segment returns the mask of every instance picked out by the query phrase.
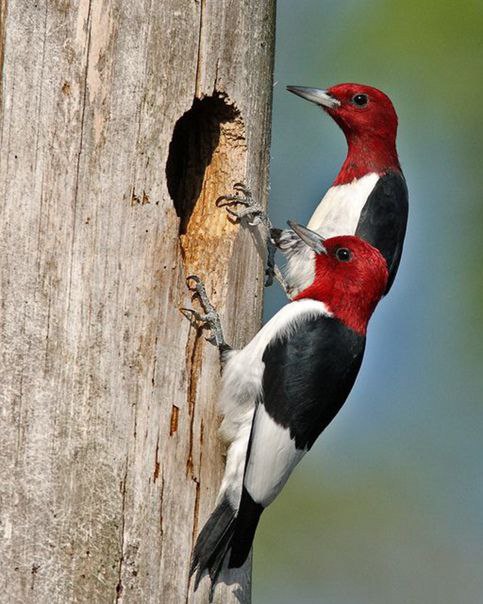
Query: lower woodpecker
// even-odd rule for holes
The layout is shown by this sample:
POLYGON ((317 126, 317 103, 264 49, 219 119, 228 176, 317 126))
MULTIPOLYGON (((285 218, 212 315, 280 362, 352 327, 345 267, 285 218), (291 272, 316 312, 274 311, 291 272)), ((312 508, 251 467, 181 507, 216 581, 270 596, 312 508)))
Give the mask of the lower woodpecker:
POLYGON ((212 591, 225 572, 243 565, 249 555, 260 516, 279 494, 293 470, 342 407, 352 388, 360 368, 364 351, 368 321, 387 287, 388 277, 387 264, 380 251, 356 236, 339 236, 327 239, 305 227, 289 221, 290 227, 307 249, 302 252, 311 272, 310 284, 271 319, 242 350, 233 350, 225 343, 218 316, 210 304, 201 281, 195 276, 196 290, 207 314, 203 316, 190 309, 190 313, 212 330, 213 339, 220 349, 223 365, 219 410, 224 417, 219 431, 228 445, 226 467, 215 508, 198 536, 193 552, 190 574, 195 574, 195 590, 206 571, 211 579, 212 591))

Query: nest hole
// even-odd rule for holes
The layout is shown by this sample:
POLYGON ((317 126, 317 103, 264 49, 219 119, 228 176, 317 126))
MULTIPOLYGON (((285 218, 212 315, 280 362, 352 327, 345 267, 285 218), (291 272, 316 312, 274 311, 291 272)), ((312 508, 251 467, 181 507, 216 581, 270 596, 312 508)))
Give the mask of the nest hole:
POLYGON ((173 135, 170 145, 166 169, 167 184, 169 193, 173 201, 176 212, 180 220, 179 231, 180 236, 186 234, 190 218, 201 192, 205 176, 206 168, 210 165, 214 153, 219 143, 222 125, 227 122, 233 122, 239 119, 239 111, 233 106, 228 104, 223 97, 218 95, 194 100, 192 107, 178 119, 174 128, 173 135))

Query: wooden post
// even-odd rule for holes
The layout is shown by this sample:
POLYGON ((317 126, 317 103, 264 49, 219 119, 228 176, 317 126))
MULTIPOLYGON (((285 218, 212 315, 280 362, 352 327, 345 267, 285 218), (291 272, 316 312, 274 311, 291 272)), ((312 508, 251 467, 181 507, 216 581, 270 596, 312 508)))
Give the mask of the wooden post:
MULTIPOLYGON (((236 347, 245 344, 260 324, 263 272, 249 233, 230 223, 224 211, 215 209, 214 200, 242 179, 262 202, 266 200, 274 27, 274 0, 162 0, 31 0, 0 0, 0 60, 2 64, 0 187, 0 590, 2 601, 23 603, 207 602, 207 580, 193 596, 187 580, 192 542, 212 508, 223 470, 223 452, 217 436, 218 418, 214 407, 219 381, 218 353, 182 316, 178 307, 191 304, 184 277, 194 271, 205 279, 208 291, 220 311, 227 337, 236 347)), ((219 587, 215 602, 250 602, 250 565, 243 569, 241 589, 219 587)))

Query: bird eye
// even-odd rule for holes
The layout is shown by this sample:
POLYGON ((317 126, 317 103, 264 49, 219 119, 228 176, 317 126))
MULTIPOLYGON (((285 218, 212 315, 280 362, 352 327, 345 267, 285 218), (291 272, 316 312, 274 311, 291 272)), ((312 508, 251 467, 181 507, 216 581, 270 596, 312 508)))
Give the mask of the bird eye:
POLYGON ((339 261, 346 262, 350 261, 352 259, 352 255, 349 249, 345 248, 338 248, 336 251, 336 257, 339 261))
POLYGON ((363 107, 367 105, 368 101, 368 96, 365 94, 356 94, 352 99, 353 104, 354 104, 359 107, 363 107))

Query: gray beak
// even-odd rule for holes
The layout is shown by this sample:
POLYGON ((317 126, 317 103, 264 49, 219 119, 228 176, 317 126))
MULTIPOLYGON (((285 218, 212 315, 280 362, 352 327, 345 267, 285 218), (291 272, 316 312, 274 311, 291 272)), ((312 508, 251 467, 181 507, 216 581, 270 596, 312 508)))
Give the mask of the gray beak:
POLYGON ((294 86, 287 86, 287 90, 309 101, 326 108, 335 108, 340 106, 340 101, 333 97, 324 90, 315 88, 294 86))
POLYGON ((309 247, 314 250, 315 254, 327 254, 327 250, 323 244, 325 240, 317 233, 301 225, 290 220, 286 221, 290 227, 303 242, 309 247))

